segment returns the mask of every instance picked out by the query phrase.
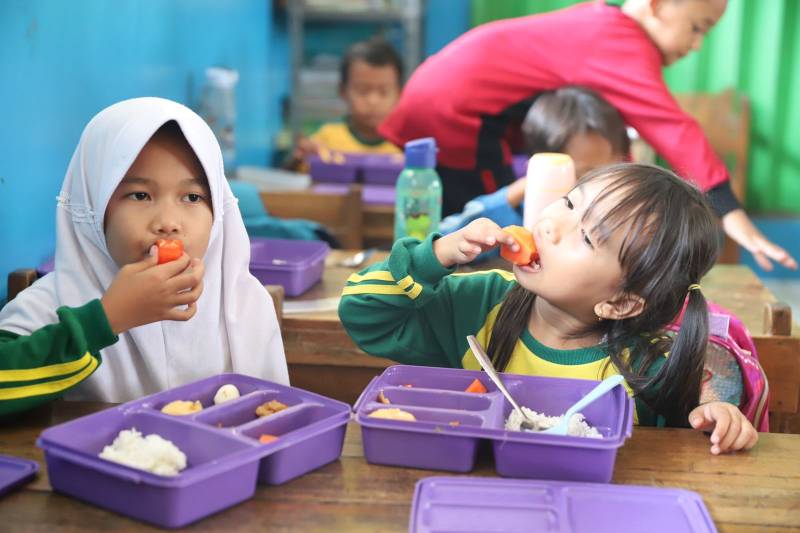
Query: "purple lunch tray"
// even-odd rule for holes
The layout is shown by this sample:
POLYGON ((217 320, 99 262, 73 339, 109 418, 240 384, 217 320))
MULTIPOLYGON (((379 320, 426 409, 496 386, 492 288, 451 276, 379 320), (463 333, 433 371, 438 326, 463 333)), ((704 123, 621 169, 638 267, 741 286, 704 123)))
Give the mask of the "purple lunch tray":
POLYGON ((283 483, 335 460, 340 456, 350 409, 348 405, 307 391, 239 374, 221 374, 146 397, 47 429, 40 436, 37 443, 44 450, 51 484, 55 490, 138 519, 164 527, 181 527, 253 496, 257 482, 275 485, 283 483), (100 451, 114 440, 120 430, 134 427, 144 435, 155 433, 173 442, 187 455, 188 467, 174 477, 160 476, 99 458, 100 451), (171 416, 159 412, 162 406, 176 399, 198 401, 205 407, 202 411, 187 416, 171 416), (237 385, 241 397, 217 406, 213 404, 213 395, 224 384, 237 385), (284 410, 264 418, 255 416, 255 407, 269 400, 278 400, 289 406, 284 410), (261 434, 277 435, 277 440, 267 444, 258 441, 261 434))
POLYGON ((420 480, 416 485, 409 525, 409 533, 459 532, 464 533, 527 533, 533 531, 555 531, 566 533, 715 533, 716 529, 700 495, 686 490, 624 485, 558 482, 535 480, 463 477, 431 477, 420 480))
POLYGON ((250 272, 263 284, 275 284, 283 286, 287 296, 296 296, 302 294, 321 279, 324 269, 325 259, 330 251, 328 244, 323 241, 314 241, 260 238, 250 238, 251 244, 250 272))
POLYGON ((4 455, 0 455, 0 496, 4 495, 15 488, 32 480, 36 475, 39 469, 39 464, 35 461, 27 459, 4 455))
POLYGON ((396 189, 394 186, 384 185, 364 185, 362 191, 362 200, 364 204, 375 205, 389 205, 394 206, 396 199, 396 189))
MULTIPOLYGON (((484 372, 460 369, 396 365, 387 369, 367 386, 354 407, 356 419, 361 426, 365 458, 371 463, 462 472, 473 470, 478 444, 482 439, 492 442, 496 470, 501 476, 583 481, 608 482, 612 476, 617 450, 632 433, 633 403, 623 388, 618 387, 585 409, 584 416, 604 437, 596 439, 504 430, 504 423, 511 408, 484 372), (415 414, 416 423, 373 418, 367 415, 375 409, 396 407, 415 414), (476 377, 489 391, 484 394, 463 392, 476 377), (377 399, 381 390, 391 405, 382 404, 377 399)), ((504 383, 520 404, 549 415, 560 415, 596 385, 596 381, 502 374, 504 383)))
POLYGON ((364 184, 383 185, 394 186, 400 173, 403 169, 404 165, 404 157, 399 154, 369 154, 362 157, 360 164, 364 184))
POLYGON ((337 153, 336 157, 340 158, 338 162, 329 158, 327 162, 315 154, 308 157, 311 178, 315 181, 323 182, 344 183, 351 183, 356 181, 360 161, 359 157, 348 154, 337 153))

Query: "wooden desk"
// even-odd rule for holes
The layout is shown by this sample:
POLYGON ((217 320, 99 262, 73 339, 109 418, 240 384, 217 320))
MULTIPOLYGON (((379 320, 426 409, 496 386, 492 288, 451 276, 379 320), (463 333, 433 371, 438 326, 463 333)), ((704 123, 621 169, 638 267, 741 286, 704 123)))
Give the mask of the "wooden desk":
MULTIPOLYGON (((763 434, 756 448, 750 452, 736 455, 713 456, 709 453, 707 436, 690 430, 641 428, 636 427, 633 436, 618 452, 614 476, 614 483, 681 488, 696 491, 701 495, 721 533, 798 531, 800 524, 800 435, 763 434)), ((248 532, 252 531, 343 532, 406 532, 414 485, 420 478, 449 473, 370 465, 364 461, 359 427, 352 421, 348 429, 341 459, 282 486, 259 486, 253 499, 196 523, 191 529, 198 531, 248 532)), ((157 531, 144 524, 51 491, 42 453, 34 444, 36 437, 46 427, 98 410, 106 405, 58 401, 29 415, 14 426, 1 426, 0 453, 38 460, 41 467, 38 479, 24 487, 0 499, 0 530, 17 532, 40 531, 52 532, 99 531, 157 531)), ((481 455, 473 475, 495 476, 491 455, 481 455)))
MULTIPOLYGON (((390 360, 369 356, 356 347, 344 330, 335 311, 284 315, 282 329, 292 384, 353 404, 370 379, 392 364, 390 360)), ((753 335, 763 365, 770 380, 771 408, 790 413, 797 413, 800 400, 800 332, 795 324, 794 336, 767 334, 764 330, 764 304, 777 302, 775 298, 748 267, 739 265, 716 265, 702 282, 703 290, 707 297, 730 310, 740 317, 753 335)), ((343 258, 352 255, 353 251, 337 250, 331 253, 322 281, 303 295, 288 301, 312 300, 339 296, 348 276, 356 269, 334 266, 343 258)), ((777 414, 771 417, 771 427, 773 431, 800 433, 800 416, 777 414)), ((387 252, 377 252, 367 264, 384 260, 387 256, 387 252)), ((480 269, 502 266, 502 264, 481 264, 480 269)))

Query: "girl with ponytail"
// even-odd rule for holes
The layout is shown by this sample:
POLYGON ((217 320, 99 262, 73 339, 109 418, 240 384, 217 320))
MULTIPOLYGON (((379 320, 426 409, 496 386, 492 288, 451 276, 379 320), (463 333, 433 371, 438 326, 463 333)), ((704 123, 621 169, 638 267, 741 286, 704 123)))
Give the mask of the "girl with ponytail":
POLYGON ((461 230, 443 237, 434 235, 422 242, 411 239, 397 241, 388 260, 350 278, 343 292, 340 315, 351 336, 367 352, 411 364, 480 368, 466 344, 465 335, 476 334, 499 370, 520 374, 599 379, 618 373, 625 377, 627 388, 636 401, 636 417, 638 424, 683 426, 712 431, 710 451, 714 454, 753 447, 758 434, 737 406, 722 401, 699 405, 705 349, 708 339, 708 310, 699 282, 717 260, 719 231, 717 223, 701 192, 669 171, 653 166, 623 163, 587 173, 565 197, 545 208, 533 229, 539 257, 532 265, 514 266, 513 275, 502 271, 450 275, 456 265, 468 263, 478 255, 501 244, 515 246, 512 237, 489 219, 478 219, 461 230), (683 312, 682 324, 676 335, 665 335, 666 327, 683 312))

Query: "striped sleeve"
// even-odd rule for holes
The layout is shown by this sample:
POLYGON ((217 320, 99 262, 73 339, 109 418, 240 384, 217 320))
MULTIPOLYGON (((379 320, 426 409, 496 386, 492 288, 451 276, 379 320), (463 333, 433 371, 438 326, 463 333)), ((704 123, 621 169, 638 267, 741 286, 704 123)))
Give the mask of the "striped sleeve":
POLYGON ((433 251, 433 242, 439 236, 435 234, 421 242, 412 238, 402 239, 396 242, 388 259, 350 277, 343 290, 339 310, 340 319, 351 338, 367 353, 388 358, 406 364, 459 367, 466 344, 466 336, 479 330, 492 307, 503 298, 511 283, 508 272, 503 275, 488 273, 464 275, 450 275, 455 270, 443 267, 437 260, 433 251))
POLYGON ((0 330, 0 416, 25 410, 58 397, 91 375, 100 363, 99 350, 116 342, 117 337, 110 328, 100 300, 95 300, 77 308, 62 307, 56 311, 60 322, 43 327, 29 335, 20 335, 0 330))

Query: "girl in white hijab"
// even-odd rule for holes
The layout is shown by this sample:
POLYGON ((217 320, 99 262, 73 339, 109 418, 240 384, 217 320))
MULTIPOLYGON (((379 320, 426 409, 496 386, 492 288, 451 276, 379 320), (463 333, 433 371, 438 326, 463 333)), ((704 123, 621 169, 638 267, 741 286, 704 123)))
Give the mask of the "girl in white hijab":
POLYGON ((211 130, 195 113, 180 104, 160 98, 138 98, 117 103, 100 112, 87 125, 72 158, 58 200, 55 270, 18 295, 0 311, 0 414, 25 409, 68 392, 69 399, 121 402, 222 372, 233 371, 287 384, 289 375, 271 296, 249 272, 249 240, 235 199, 224 176, 220 148, 211 130), (185 253, 175 261, 157 265, 156 240, 175 239, 183 241, 185 253))

